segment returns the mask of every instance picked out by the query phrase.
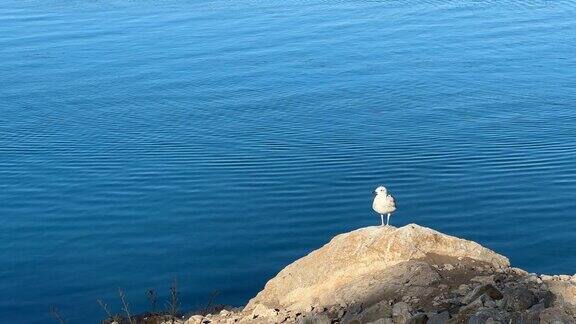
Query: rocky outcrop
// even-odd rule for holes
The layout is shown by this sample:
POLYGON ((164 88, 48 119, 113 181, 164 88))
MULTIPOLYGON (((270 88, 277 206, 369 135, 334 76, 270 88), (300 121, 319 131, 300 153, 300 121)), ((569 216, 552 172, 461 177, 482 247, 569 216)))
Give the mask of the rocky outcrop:
POLYGON ((391 293, 402 288, 425 289, 441 280, 440 274, 431 267, 435 256, 448 256, 444 263, 451 264, 465 258, 491 268, 503 268, 509 266, 508 259, 481 246, 477 243, 442 234, 430 229, 412 224, 398 229, 391 227, 369 227, 336 236, 328 244, 291 264, 266 284, 265 289, 249 302, 245 309, 252 310, 258 303, 270 308, 283 308, 304 312, 309 306, 327 307, 337 305, 356 306, 372 304, 376 300, 380 299, 382 292, 391 293))
POLYGON ((375 323, 576 323, 576 276, 539 276, 510 266, 508 259, 476 243, 440 233, 431 229, 412 224, 400 228, 388 227, 369 227, 336 236, 328 244, 287 266, 274 278, 241 310, 225 310, 218 314, 191 317, 184 323, 375 323))

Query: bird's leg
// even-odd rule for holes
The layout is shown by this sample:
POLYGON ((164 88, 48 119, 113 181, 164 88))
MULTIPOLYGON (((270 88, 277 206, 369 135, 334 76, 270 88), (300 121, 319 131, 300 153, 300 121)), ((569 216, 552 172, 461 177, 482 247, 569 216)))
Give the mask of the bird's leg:
POLYGON ((381 216, 381 225, 384 226, 384 221, 383 214, 379 215, 381 216))
POLYGON ((391 215, 389 212, 387 215, 387 219, 386 226, 390 225, 389 224, 389 220, 391 215))

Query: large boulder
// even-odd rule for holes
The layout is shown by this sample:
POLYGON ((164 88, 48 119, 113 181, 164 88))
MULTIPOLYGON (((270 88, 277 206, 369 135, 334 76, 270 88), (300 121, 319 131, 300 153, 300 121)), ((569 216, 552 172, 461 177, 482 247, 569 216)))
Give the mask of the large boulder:
POLYGON ((476 243, 443 234, 427 228, 411 224, 401 228, 387 227, 369 227, 336 236, 326 245, 289 265, 268 282, 262 291, 250 301, 245 308, 224 310, 220 313, 191 317, 187 323, 208 322, 212 324, 245 323, 253 324, 280 323, 301 324, 316 323, 383 324, 452 323, 505 323, 576 324, 576 276, 561 275, 551 276, 529 273, 521 269, 510 267, 508 259, 476 243))
MULTIPOLYGON (((327 244, 286 267, 265 285, 264 289, 247 304, 245 311, 250 311, 261 305, 271 309, 280 308, 303 311, 315 307, 327 307, 335 305, 350 307, 369 307, 379 302, 388 295, 392 296, 397 290, 411 286, 423 293, 439 280, 439 273, 427 263, 419 261, 432 255, 449 257, 451 259, 470 259, 497 269, 510 266, 508 259, 474 242, 454 237, 415 224, 411 224, 400 228, 378 226, 364 228, 336 236, 327 244)), ((452 265, 443 270, 454 270, 452 265)))

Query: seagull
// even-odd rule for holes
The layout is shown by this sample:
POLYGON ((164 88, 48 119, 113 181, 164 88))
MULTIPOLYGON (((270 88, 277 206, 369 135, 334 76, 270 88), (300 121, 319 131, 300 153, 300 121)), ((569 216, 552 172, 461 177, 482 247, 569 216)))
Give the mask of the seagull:
POLYGON ((395 201, 393 197, 387 193, 387 189, 383 186, 379 186, 379 187, 375 189, 374 194, 376 195, 373 202, 372 208, 376 212, 381 215, 382 226, 388 226, 390 217, 392 212, 396 211, 396 206, 395 201), (387 214, 387 219, 386 224, 384 224, 384 214, 387 214))

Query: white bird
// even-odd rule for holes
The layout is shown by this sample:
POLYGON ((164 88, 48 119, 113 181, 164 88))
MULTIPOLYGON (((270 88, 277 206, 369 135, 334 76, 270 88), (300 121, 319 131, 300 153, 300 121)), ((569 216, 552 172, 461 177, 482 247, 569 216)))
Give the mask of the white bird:
POLYGON ((387 220, 385 225, 388 226, 390 217, 392 212, 396 211, 396 206, 394 198, 390 194, 389 196, 387 190, 384 186, 380 186, 374 190, 375 196, 372 207, 375 212, 381 215, 382 226, 384 226, 384 219, 383 215, 387 213, 387 220))

